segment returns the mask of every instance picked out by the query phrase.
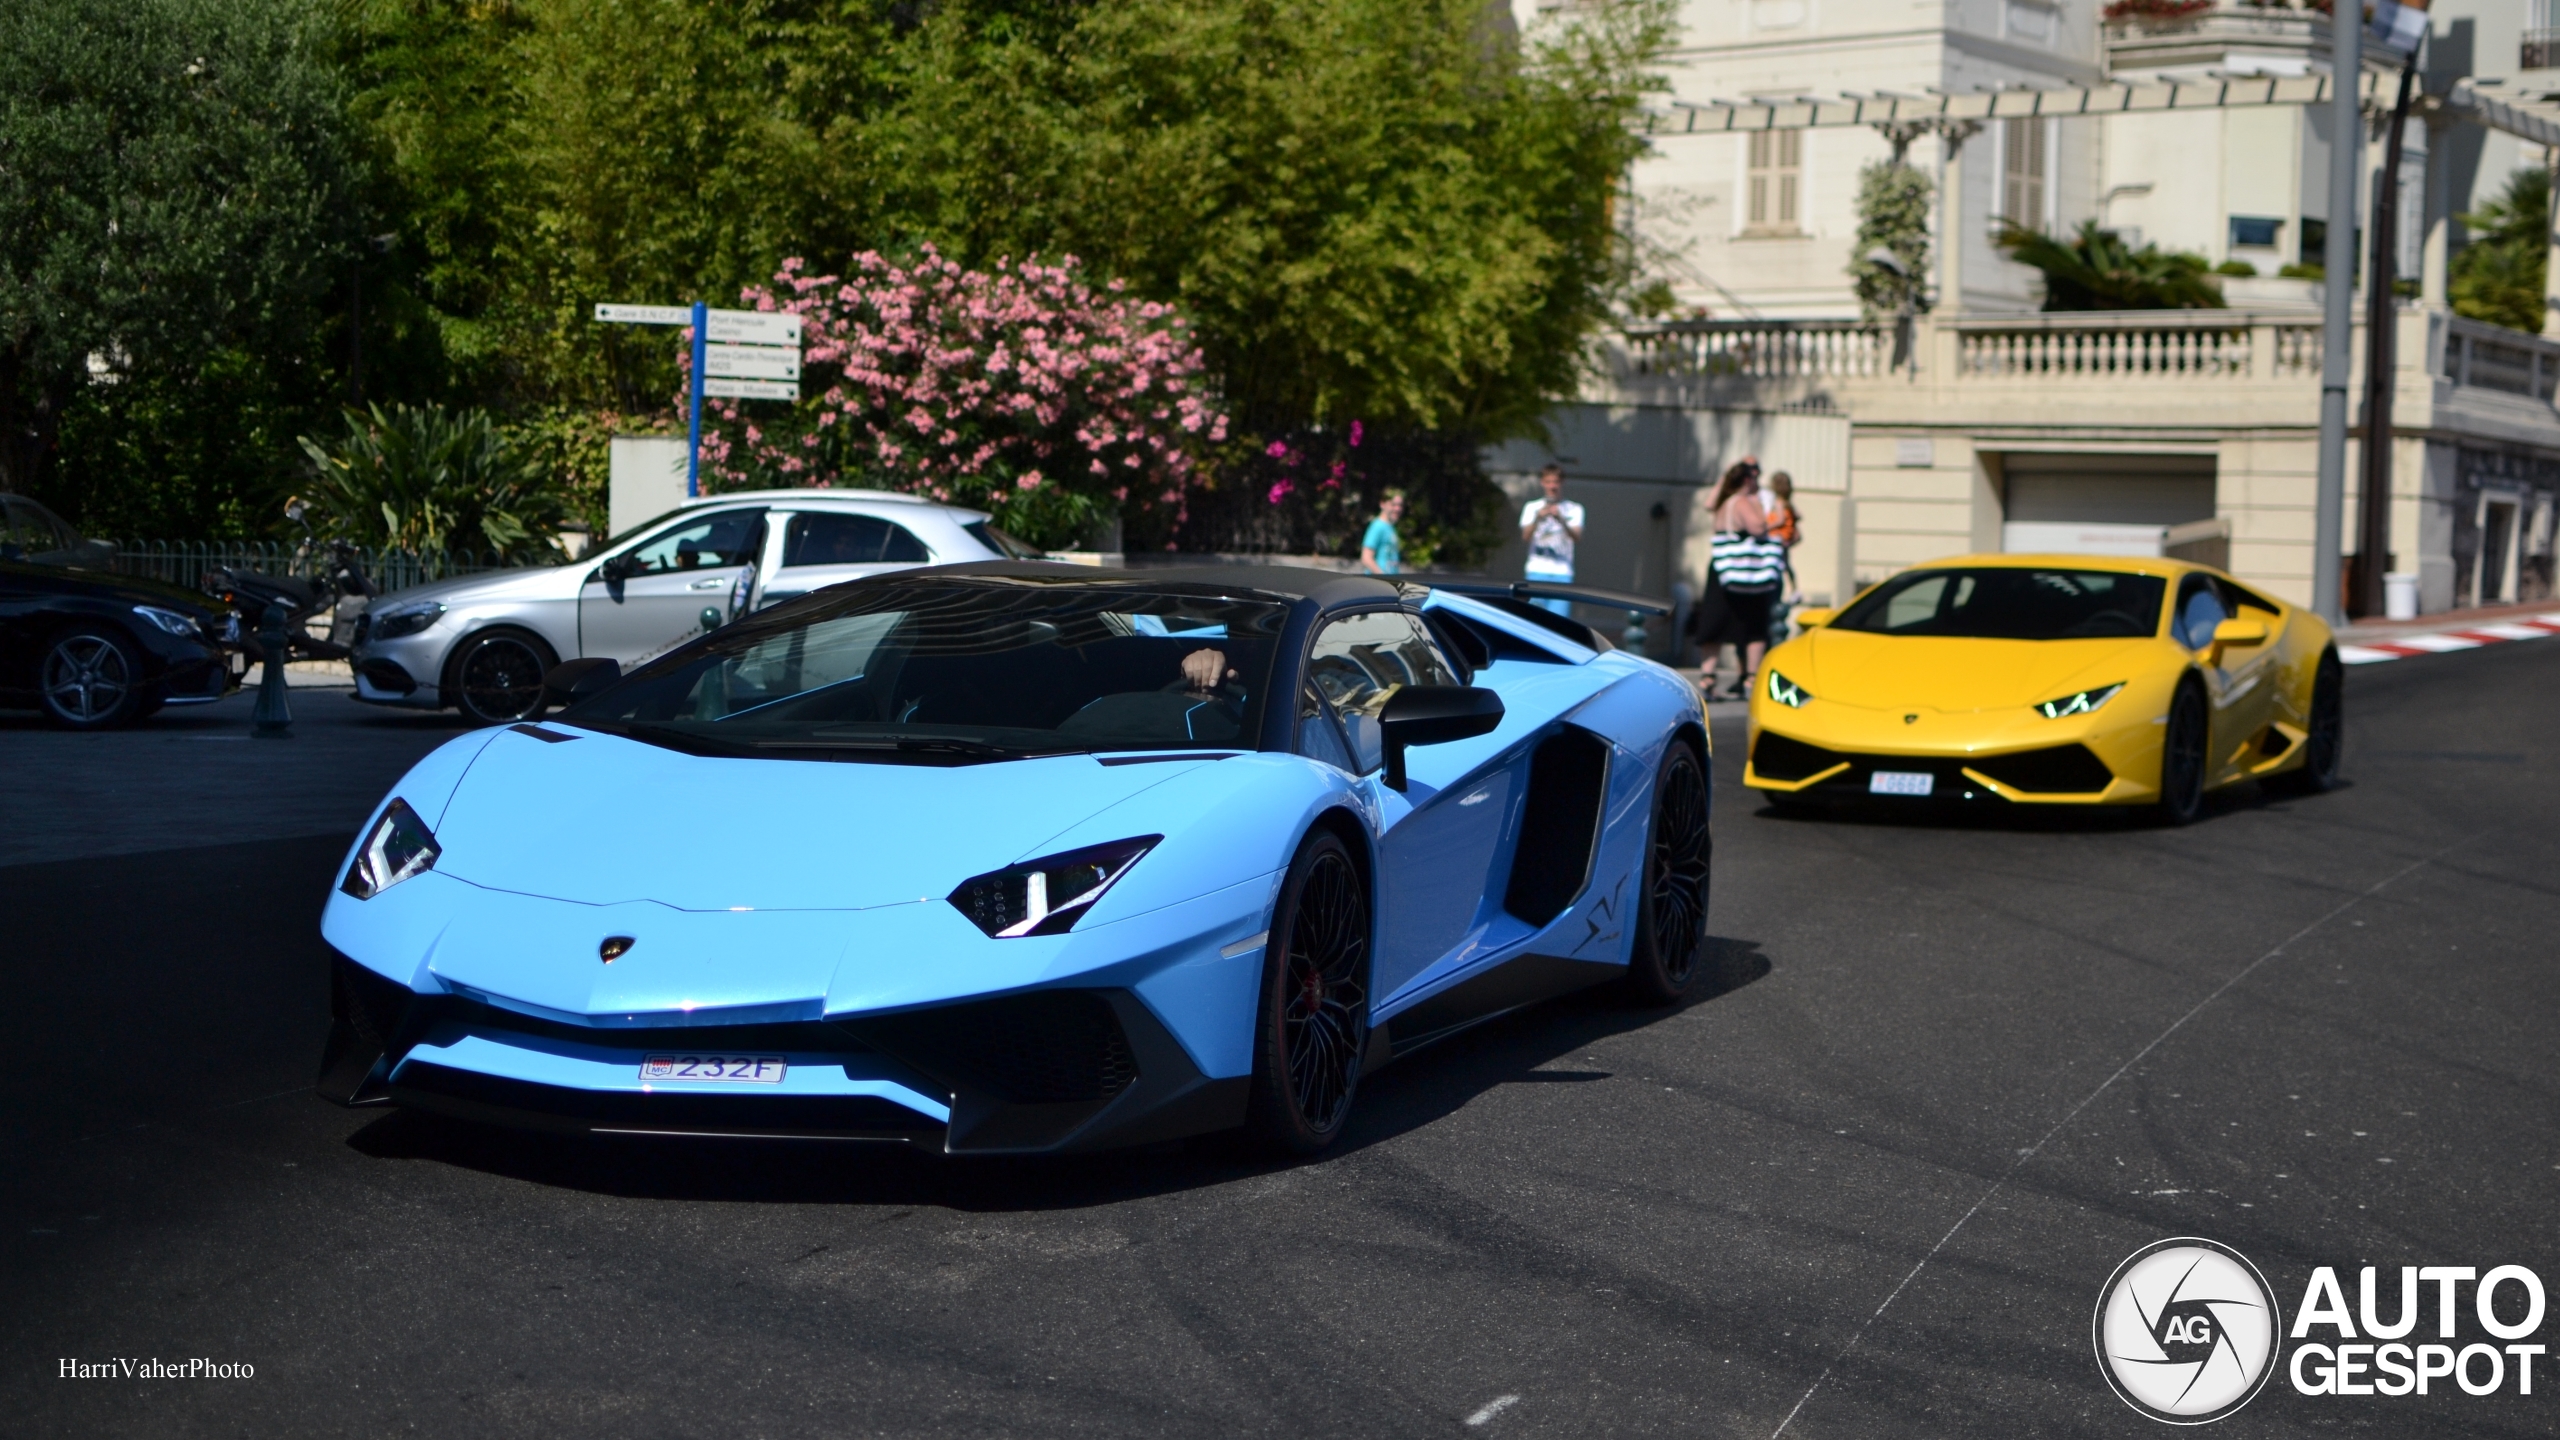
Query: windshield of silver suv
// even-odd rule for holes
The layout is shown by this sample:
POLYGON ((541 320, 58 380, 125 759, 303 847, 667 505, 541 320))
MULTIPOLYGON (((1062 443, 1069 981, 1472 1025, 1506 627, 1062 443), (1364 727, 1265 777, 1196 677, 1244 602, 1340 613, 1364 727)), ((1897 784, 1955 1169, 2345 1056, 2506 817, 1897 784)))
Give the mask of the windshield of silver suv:
POLYGON ((1287 606, 1273 601, 1198 593, 998 580, 894 579, 850 585, 732 624, 637 671, 561 715, 564 722, 694 753, 941 763, 1105 750, 1253 749, 1287 606))

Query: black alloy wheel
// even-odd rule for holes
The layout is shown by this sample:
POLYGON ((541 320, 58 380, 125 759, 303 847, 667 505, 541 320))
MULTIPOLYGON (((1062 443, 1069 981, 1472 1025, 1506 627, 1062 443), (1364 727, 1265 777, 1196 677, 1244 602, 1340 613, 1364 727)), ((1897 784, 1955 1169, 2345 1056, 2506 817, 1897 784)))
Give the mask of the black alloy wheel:
POLYGON ((130 639, 105 626, 81 626, 54 636, 38 662, 39 703, 55 725, 78 730, 101 730, 121 726, 141 717, 144 701, 140 662, 130 639))
POLYGON ((1248 1129, 1261 1144, 1285 1153, 1306 1154, 1325 1148, 1340 1136, 1350 1112, 1368 1042, 1371 911, 1366 884, 1341 839, 1320 829, 1303 842, 1282 888, 1265 949, 1265 973, 1258 1018, 1248 1129))
POLYGON ((2267 785, 2282 791, 2298 794, 2322 793, 2338 786, 2343 748, 2343 667, 2334 650, 2324 651, 2316 670, 2302 747, 2303 763, 2296 769, 2269 778, 2267 785))
POLYGON ((1673 1004, 1687 991, 1709 947, 1707 917, 1712 851, 1709 793, 1703 765, 1691 745, 1676 739, 1669 745, 1659 771, 1647 847, 1642 902, 1626 983, 1631 1000, 1650 1005, 1673 1004))
POLYGON ((555 662, 546 645, 532 636, 513 630, 490 630, 467 638, 452 665, 455 702, 464 715, 484 726, 538 720, 547 706, 542 679, 555 662))
POLYGON ((2192 822, 2202 811, 2209 745, 2209 718, 2201 686, 2191 680, 2181 683, 2171 702, 2163 743, 2159 799, 2155 810, 2161 822, 2175 827, 2192 822))

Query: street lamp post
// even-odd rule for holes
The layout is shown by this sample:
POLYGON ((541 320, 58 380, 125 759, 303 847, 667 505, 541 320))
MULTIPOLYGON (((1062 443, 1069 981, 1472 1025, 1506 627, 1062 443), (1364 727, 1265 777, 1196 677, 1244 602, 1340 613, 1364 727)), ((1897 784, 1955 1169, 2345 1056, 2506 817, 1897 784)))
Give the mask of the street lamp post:
POLYGON ((2353 283, 2356 263, 2355 226, 2362 132, 2361 95, 2361 5, 2332 8, 2332 137, 2324 259, 2324 340, 2315 497, 2312 602, 2315 612, 2332 624, 2342 621, 2341 560, 2349 372, 2352 362, 2353 283))

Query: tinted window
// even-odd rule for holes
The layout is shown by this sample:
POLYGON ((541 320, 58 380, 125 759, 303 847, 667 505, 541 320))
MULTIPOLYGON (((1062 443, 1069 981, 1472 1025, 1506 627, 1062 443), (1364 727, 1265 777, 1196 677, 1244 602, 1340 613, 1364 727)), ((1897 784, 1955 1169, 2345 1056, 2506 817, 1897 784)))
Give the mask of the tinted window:
POLYGON ((804 511, 791 516, 785 538, 783 567, 877 563, 930 563, 932 553, 905 528, 871 515, 804 511))
POLYGON ((1319 634, 1309 655, 1308 682, 1334 708, 1352 749, 1356 773, 1365 773, 1383 764, 1383 735, 1376 716, 1393 690, 1408 685, 1454 685, 1460 683, 1421 624, 1403 611, 1376 611, 1353 615, 1329 623, 1319 634))
POLYGON ((2231 614, 2217 586, 2205 575, 2188 575, 2181 584, 2178 609, 2172 625, 2172 634, 2190 650, 2199 650, 2210 644, 2214 629, 2231 614))
POLYGON ((1046 558, 1045 552, 1005 532, 986 521, 974 521, 963 526, 966 531, 993 552, 1006 558, 1035 560, 1046 558))
POLYGON ((2115 572, 2013 567, 1915 570, 1893 578, 1853 604, 1830 628, 1897 635, 2040 640, 2150 636, 2155 633, 2165 586, 2162 578, 2115 572))
POLYGON ((754 550, 762 531, 760 510, 717 512, 676 526, 656 535, 631 552, 635 574, 652 574, 749 564, 755 559, 754 550))
POLYGON ((901 581, 893 579, 852 585, 733 624, 637 671, 623 682, 566 713, 567 720, 682 749, 801 758, 954 760, 1102 750, 1252 747, 1286 609, 1270 601, 1080 585, 901 581))

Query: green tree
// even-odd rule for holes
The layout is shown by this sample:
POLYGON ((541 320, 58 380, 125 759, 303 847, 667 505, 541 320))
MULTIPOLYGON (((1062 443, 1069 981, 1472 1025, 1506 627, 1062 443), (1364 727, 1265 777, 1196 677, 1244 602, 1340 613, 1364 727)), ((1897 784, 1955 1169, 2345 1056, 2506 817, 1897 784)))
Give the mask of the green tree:
POLYGON ((2551 220, 2549 175, 2542 167, 2526 167, 2514 171, 2503 194, 2475 211, 2457 217, 2471 236, 2450 266, 2449 287, 2453 307, 2460 315, 2528 333, 2541 334, 2546 320, 2545 276, 2551 220))
POLYGON ((1869 163, 1860 170, 1857 200, 1858 225, 1849 272, 1864 314, 1871 320, 1898 315, 1907 297, 1916 310, 1926 310, 1925 289, 1929 251, 1928 224, 1934 185, 1925 173, 1895 160, 1869 163), (1879 248, 1895 256, 1904 269, 1901 275, 1866 258, 1879 248))
POLYGON ((2224 302, 2202 256, 2184 252, 2164 252, 2151 243, 2134 250, 2093 221, 2084 221, 2070 243, 2015 225, 2005 225, 1996 242, 2013 260, 2039 270, 2045 276, 2045 311, 2223 308, 2224 302))
POLYGON ((0 7, 0 437, 0 483, 48 496, 91 528, 136 515, 175 516, 205 528, 245 524, 242 506, 280 471, 296 422, 327 389, 332 305, 348 279, 355 174, 341 121, 343 94, 325 55, 320 14, 309 0, 43 0, 0 7))

